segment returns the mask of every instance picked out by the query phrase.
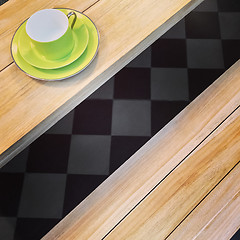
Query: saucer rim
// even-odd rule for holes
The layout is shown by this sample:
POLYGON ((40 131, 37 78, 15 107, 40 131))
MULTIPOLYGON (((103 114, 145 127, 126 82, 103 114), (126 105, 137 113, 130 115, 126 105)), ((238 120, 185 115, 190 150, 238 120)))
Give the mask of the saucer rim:
MULTIPOLYGON (((75 73, 70 75, 63 78, 50 79, 35 77, 37 76, 32 76, 32 75, 28 73, 19 66, 16 62, 13 56, 12 49, 13 40, 18 30, 27 19, 28 21, 28 18, 23 21, 18 27, 14 33, 14 34, 11 40, 10 49, 11 56, 14 62, 18 68, 28 76, 34 79, 39 80, 52 82, 50 81, 59 81, 67 79, 74 76, 78 74, 87 68, 92 62, 95 58, 98 52, 100 43, 100 35, 95 23, 85 14, 84 13, 74 9, 70 8, 52 8, 54 9, 58 9, 58 10, 62 9, 64 10, 75 11, 80 14, 84 15, 86 17, 91 21, 95 28, 97 32, 98 40, 98 44, 94 55, 87 65, 83 68, 75 73)), ((70 65, 77 60, 77 59, 70 64, 68 65, 70 65)))
MULTIPOLYGON (((24 57, 21 53, 20 46, 18 43, 19 52, 24 60, 29 64, 37 68, 46 69, 56 69, 67 66, 68 65, 72 63, 79 58, 83 54, 86 49, 88 45, 89 37, 89 33, 87 28, 85 24, 83 23, 84 27, 85 26, 87 33, 88 37, 87 35, 87 43, 83 51, 79 54, 78 55, 74 60, 70 60, 70 63, 69 61, 68 63, 69 59, 62 61, 60 61, 60 66, 56 66, 52 67, 51 66, 47 68, 42 66, 37 66, 37 64, 33 63, 32 63, 24 58, 24 57), (62 65, 63 64, 65 65, 62 65)), ((21 33, 22 35, 22 31, 24 31, 24 27, 22 27, 25 23, 26 23, 27 19, 19 26, 19 27, 17 31, 21 31, 20 35, 21 33), (21 26, 22 28, 21 30, 21 26)), ((51 62, 49 64, 51 65, 53 61, 48 59, 45 63, 49 61, 51 62)), ((39 58, 37 58, 40 60, 43 60, 39 58)), ((72 52, 69 54, 72 55, 72 52)), ((74 34, 78 35, 75 33, 74 33, 74 34)), ((77 35, 76 38, 78 38, 77 35)), ((77 52, 76 50, 75 52, 77 52)))

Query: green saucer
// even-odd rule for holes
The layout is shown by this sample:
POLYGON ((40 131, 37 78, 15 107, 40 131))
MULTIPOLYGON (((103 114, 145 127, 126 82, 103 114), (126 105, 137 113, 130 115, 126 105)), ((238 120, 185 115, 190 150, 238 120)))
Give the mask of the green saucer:
POLYGON ((59 68, 68 65, 74 61, 81 56, 81 55, 85 50, 87 46, 89 36, 87 28, 83 22, 80 18, 77 18, 77 20, 72 31, 74 40, 74 47, 71 53, 65 57, 57 60, 52 60, 48 59, 48 57, 43 55, 37 51, 31 43, 30 37, 27 35, 25 26, 26 26, 27 21, 24 22, 20 27, 18 31, 19 31, 18 45, 19 51, 24 60, 30 64, 36 67, 46 69, 50 69, 59 68))
POLYGON ((92 61, 95 57, 97 53, 99 45, 99 34, 97 29, 93 22, 85 15, 75 10, 71 9, 62 9, 62 8, 58 10, 60 10, 66 14, 71 11, 75 11, 79 20, 80 18, 87 28, 89 35, 88 45, 86 49, 80 57, 70 64, 64 67, 55 69, 43 69, 35 67, 26 62, 22 57, 19 51, 18 45, 18 41, 20 32, 19 30, 21 26, 18 28, 13 37, 11 45, 11 51, 12 57, 18 67, 24 72, 28 75, 34 78, 41 80, 47 80, 49 81, 66 79, 67 78, 77 74, 87 67, 92 61))

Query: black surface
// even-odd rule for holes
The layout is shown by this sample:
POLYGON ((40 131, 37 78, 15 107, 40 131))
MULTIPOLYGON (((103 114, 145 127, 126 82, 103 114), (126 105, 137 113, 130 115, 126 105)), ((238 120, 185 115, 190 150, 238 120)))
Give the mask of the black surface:
POLYGON ((159 38, 152 46, 152 66, 155 67, 185 67, 187 66, 186 45, 186 40, 182 39, 163 39, 159 38))
POLYGON ((16 216, 18 212, 18 208, 21 195, 21 191, 24 177, 24 175, 20 173, 1 173, 0 176, 0 217, 3 216, 16 216))
POLYGON ((38 240, 53 228, 60 220, 61 219, 35 219, 29 218, 31 219, 25 218, 20 218, 17 220, 15 233, 14 240, 38 240))
POLYGON ((67 178, 66 189, 64 204, 63 211, 63 216, 67 215, 71 210, 75 207, 83 200, 99 185, 107 178, 107 176, 95 175, 81 175, 69 174, 67 178))
POLYGON ((67 171, 69 152, 71 139, 71 135, 63 135, 57 134, 59 135, 43 135, 36 140, 36 141, 32 143, 30 148, 28 161, 27 164, 27 172, 52 173, 64 173, 67 171))
POLYGON ((124 68, 119 72, 115 75, 114 94, 114 98, 117 99, 149 99, 151 94, 150 89, 151 76, 150 75, 150 68, 124 68))
POLYGON ((111 148, 111 159, 112 159, 110 163, 110 173, 112 173, 117 169, 128 159, 142 146, 151 138, 149 137, 145 137, 127 136, 114 136, 112 137, 111 148))
POLYGON ((216 12, 192 12, 186 16, 186 34, 187 38, 206 39, 213 39, 220 38, 220 30, 218 17, 218 13, 216 12))
POLYGON ((112 100, 87 100, 83 102, 75 109, 74 121, 73 126, 73 133, 76 134, 94 134, 107 135, 111 134, 112 109, 112 100))

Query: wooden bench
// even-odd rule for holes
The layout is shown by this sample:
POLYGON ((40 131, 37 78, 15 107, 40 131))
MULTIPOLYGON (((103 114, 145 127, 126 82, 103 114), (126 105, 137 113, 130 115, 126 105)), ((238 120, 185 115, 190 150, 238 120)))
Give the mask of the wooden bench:
POLYGON ((135 239, 228 239, 240 228, 240 105, 240 60, 227 71, 158 133, 83 201, 42 239, 44 240, 63 239, 135 239))
POLYGON ((0 63, 0 167, 5 164, 80 103, 129 62, 144 50, 188 13, 204 0, 143 0, 139 1, 133 0, 40 0, 37 1, 27 0, 23 4, 21 0, 10 0, 0 8, 0 50, 1 54, 0 63), (82 12, 90 17, 96 25, 100 34, 100 45, 98 54, 90 66, 81 73, 65 81, 51 82, 46 82, 34 80, 29 77, 18 69, 11 59, 10 50, 11 39, 18 26, 27 18, 40 9, 49 8, 60 8, 62 7, 75 9, 82 12))

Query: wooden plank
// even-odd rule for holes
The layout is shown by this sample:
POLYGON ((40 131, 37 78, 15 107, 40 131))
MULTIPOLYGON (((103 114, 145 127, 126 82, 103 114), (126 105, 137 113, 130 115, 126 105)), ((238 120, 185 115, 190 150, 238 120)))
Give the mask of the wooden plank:
MULTIPOLYGON (((121 223, 117 225, 114 229, 106 238, 108 240, 112 239, 116 240, 121 239, 165 239, 199 203, 223 178, 240 160, 240 108, 238 108, 229 118, 221 124, 219 128, 210 135, 202 144, 198 146, 190 156, 181 164, 163 181, 141 202, 137 206, 121 223)), ((234 206, 239 203, 239 198, 238 201, 234 201, 230 207, 231 211, 234 206)), ((205 236, 200 239, 213 239, 207 237, 209 234, 201 234, 205 236)), ((230 217, 225 221, 230 225, 228 221, 232 219, 230 211, 230 217)), ((211 237, 216 233, 208 232, 211 237)), ((236 218, 237 214, 232 216, 236 218)), ((212 224, 216 227, 218 224, 212 224)), ((238 216, 235 221, 240 218, 238 216)), ((222 231, 224 233, 226 229, 222 231)), ((223 227, 222 223, 220 226, 223 227)))
POLYGON ((96 24, 100 32, 100 47, 98 56, 89 67, 80 74, 65 81, 51 82, 45 82, 33 80, 19 71, 16 66, 12 64, 0 73, 0 161, 0 165, 4 164, 32 141, 54 124, 106 81, 172 26, 203 0, 144 0, 138 1, 126 0, 122 1, 108 0, 101 0, 86 11, 86 13, 96 24), (125 27, 126 22, 128 27, 125 27))
POLYGON ((213 240, 224 239, 230 239, 234 234, 240 227, 240 164, 238 164, 216 187, 197 207, 177 228, 168 238, 169 240, 182 239, 190 240, 193 239, 209 239, 213 240))
POLYGON ((130 211, 141 201, 143 197, 147 194, 175 167, 213 130, 239 105, 240 99, 240 61, 239 61, 204 92, 147 143, 82 202, 65 218, 51 231, 45 236, 44 240, 61 239, 77 239, 78 237, 84 239, 98 239, 103 237, 109 231, 130 211))
POLYGON ((4 4, 0 8, 0 43, 1 41, 0 48, 1 57, 0 60, 0 71, 7 66, 13 62, 10 52, 10 48, 11 40, 15 31, 18 27, 25 19, 29 17, 35 12, 42 9, 50 8, 63 7, 72 8, 81 11, 83 11, 99 0, 78 0, 74 1, 68 0, 53 0, 49 1, 45 0, 33 0, 35 1, 28 0, 20 1, 14 0, 10 0, 4 4))

